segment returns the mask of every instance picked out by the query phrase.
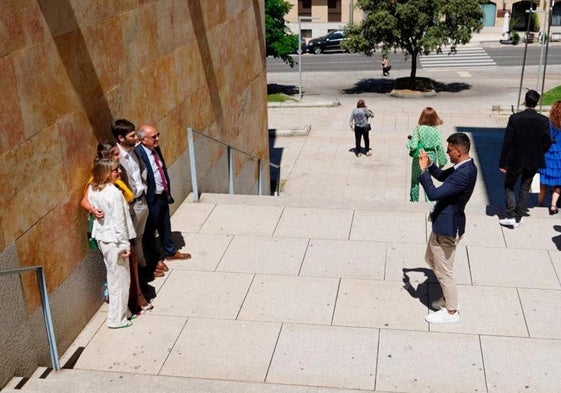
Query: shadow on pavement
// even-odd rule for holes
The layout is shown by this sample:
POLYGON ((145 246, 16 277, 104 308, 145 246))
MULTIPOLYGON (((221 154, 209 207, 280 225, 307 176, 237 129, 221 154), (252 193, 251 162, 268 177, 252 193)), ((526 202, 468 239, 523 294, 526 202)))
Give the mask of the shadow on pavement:
POLYGON ((267 85, 267 94, 285 94, 290 96, 297 95, 299 92, 298 87, 294 85, 284 85, 272 83, 267 85))
POLYGON ((419 300, 425 307, 430 308, 431 303, 442 296, 442 290, 435 275, 431 269, 422 267, 415 268, 402 268, 403 276, 402 280, 404 284, 403 288, 408 292, 410 296, 419 300), (409 274, 410 272, 416 273, 420 273, 424 275, 425 279, 418 284, 416 288, 411 284, 409 274))
MULTIPOLYGON (((379 93, 382 94, 390 93, 393 89, 394 85, 394 79, 384 78, 371 78, 360 80, 351 88, 341 90, 343 94, 379 93)), ((437 92, 445 92, 458 93, 462 91, 471 89, 471 85, 462 82, 442 83, 444 82, 433 81, 435 90, 437 92)))
MULTIPOLYGON (((275 147, 275 136, 270 134, 269 139, 269 159, 271 163, 281 166, 283 151, 284 149, 281 147, 275 147)), ((275 192, 280 181, 280 169, 270 166, 270 195, 274 195, 275 192)))
POLYGON ((490 216, 500 214, 504 203, 504 176, 499 170, 499 157, 502 146, 504 133, 504 128, 468 127, 458 126, 455 131, 467 133, 471 137, 472 145, 472 152, 474 150, 479 161, 478 169, 485 183, 484 185, 487 199, 489 202, 486 213, 490 216))

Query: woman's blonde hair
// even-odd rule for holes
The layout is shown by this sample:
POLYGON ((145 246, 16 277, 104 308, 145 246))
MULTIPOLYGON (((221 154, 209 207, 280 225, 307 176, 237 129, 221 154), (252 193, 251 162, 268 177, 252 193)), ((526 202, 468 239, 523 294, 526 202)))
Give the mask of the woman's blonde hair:
POLYGON ((435 110, 431 107, 426 107, 422 112, 419 119, 418 124, 419 125, 435 126, 444 124, 443 123, 443 122, 435 110))
POLYGON ((556 101, 552 106, 550 110, 549 118, 551 123, 555 129, 561 130, 561 101, 556 101))
POLYGON ((118 162, 112 159, 107 158, 103 158, 96 161, 93 168, 92 175, 93 173, 92 190, 97 191, 102 190, 110 181, 111 172, 119 167, 118 162))

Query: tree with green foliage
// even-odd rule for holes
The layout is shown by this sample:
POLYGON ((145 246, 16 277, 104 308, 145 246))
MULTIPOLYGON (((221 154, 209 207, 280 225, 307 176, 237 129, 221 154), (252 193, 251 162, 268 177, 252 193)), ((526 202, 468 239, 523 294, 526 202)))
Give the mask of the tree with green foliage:
POLYGON ((266 52, 267 56, 272 56, 276 58, 280 58, 292 67, 296 63, 290 54, 298 47, 298 36, 291 33, 289 29, 286 25, 285 16, 293 6, 284 0, 265 0, 265 26, 266 52))
POLYGON ((342 46, 349 51, 360 52, 369 56, 380 49, 384 56, 392 50, 402 49, 411 59, 411 79, 415 80, 417 68, 417 60, 419 55, 427 55, 432 52, 441 53, 444 46, 449 46, 451 53, 456 53, 456 45, 469 43, 473 32, 479 32, 483 26, 483 12, 480 5, 488 2, 486 0, 357 0, 357 6, 365 12, 365 18, 361 23, 348 25, 345 31, 348 39, 343 42, 342 46))

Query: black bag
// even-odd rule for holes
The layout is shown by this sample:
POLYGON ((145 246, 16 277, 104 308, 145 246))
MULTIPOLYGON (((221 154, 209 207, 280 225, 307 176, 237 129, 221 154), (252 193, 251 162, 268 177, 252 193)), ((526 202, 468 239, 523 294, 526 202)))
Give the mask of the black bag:
POLYGON ((372 128, 371 127, 370 123, 367 123, 367 124, 364 128, 365 131, 371 131, 372 128))

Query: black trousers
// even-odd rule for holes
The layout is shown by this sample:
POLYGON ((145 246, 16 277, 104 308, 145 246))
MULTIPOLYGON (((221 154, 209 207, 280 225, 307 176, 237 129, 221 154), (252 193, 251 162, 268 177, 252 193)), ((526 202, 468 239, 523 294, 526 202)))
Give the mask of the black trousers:
POLYGON ((514 218, 519 221, 525 212, 527 205, 527 201, 533 178, 537 171, 536 169, 508 168, 505 177, 504 191, 506 207, 506 212, 507 218, 514 218), (520 177, 520 183, 518 201, 515 200, 514 190, 515 185, 520 177))
POLYGON ((364 139, 366 152, 370 151, 369 142, 369 131, 366 130, 365 127, 356 126, 354 127, 355 139, 355 154, 357 154, 361 153, 361 141, 362 137, 364 139))

